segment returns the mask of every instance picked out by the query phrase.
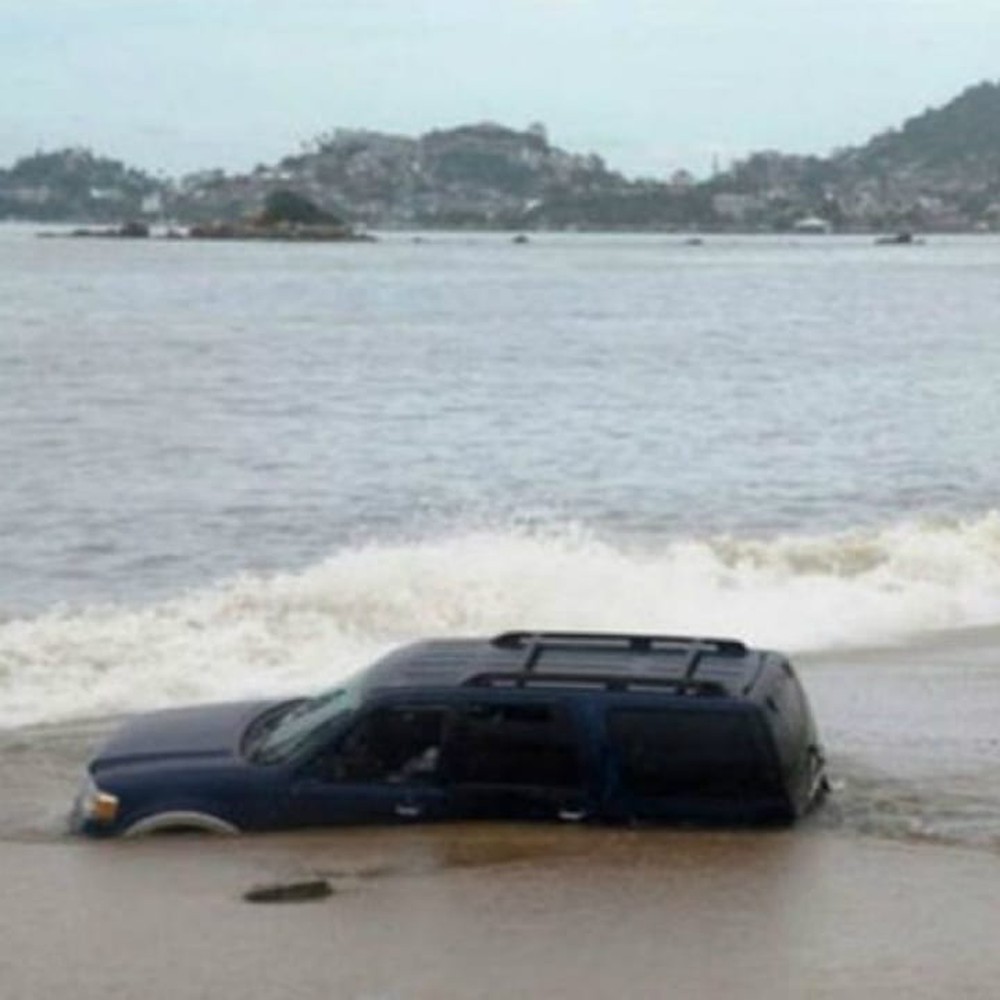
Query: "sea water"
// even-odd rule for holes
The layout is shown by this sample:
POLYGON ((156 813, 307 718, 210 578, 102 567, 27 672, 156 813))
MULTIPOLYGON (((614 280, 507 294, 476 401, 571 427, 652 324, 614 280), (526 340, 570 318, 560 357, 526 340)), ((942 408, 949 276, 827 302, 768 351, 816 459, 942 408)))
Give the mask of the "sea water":
MULTIPOLYGON (((883 651, 928 649, 927 631, 955 639, 1000 622, 1000 240, 990 236, 934 238, 921 245, 878 247, 867 237, 707 237, 697 246, 679 236, 535 235, 524 245, 498 234, 387 234, 374 244, 312 245, 40 238, 28 227, 0 228, 0 728, 65 723, 190 701, 323 688, 393 644, 424 635, 524 628, 602 629, 733 635, 803 656, 830 730, 845 735, 844 759, 864 755, 858 708, 844 701, 840 664, 870 673, 886 704, 872 724, 883 737, 927 723, 920 697, 949 712, 883 651)), ((992 644, 979 643, 963 696, 1000 685, 992 644)), ((998 752, 986 721, 960 752, 996 769, 998 752)))

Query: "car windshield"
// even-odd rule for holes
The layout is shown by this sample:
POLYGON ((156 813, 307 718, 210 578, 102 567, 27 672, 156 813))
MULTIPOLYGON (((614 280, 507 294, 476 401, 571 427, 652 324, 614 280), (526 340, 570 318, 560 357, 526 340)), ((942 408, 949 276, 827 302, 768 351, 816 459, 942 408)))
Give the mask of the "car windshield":
POLYGON ((257 763, 274 763, 288 759, 327 731, 331 723, 353 711, 359 704, 362 692, 361 677, 355 676, 313 698, 292 703, 287 711, 277 716, 272 725, 259 735, 250 753, 251 759, 257 763))

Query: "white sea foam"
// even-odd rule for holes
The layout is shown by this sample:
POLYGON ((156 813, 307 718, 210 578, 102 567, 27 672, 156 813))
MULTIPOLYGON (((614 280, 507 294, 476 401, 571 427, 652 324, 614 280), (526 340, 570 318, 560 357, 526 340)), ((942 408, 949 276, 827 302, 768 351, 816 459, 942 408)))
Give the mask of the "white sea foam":
POLYGON ((792 651, 900 641, 920 631, 1000 623, 1000 512, 977 519, 904 523, 880 531, 749 540, 719 537, 623 548, 577 528, 542 533, 519 530, 481 531, 407 544, 375 545, 340 551, 303 572, 238 578, 140 609, 114 606, 59 610, 0 624, 0 726, 59 720, 202 700, 310 690, 329 685, 393 644, 426 634, 485 633, 516 627, 627 630, 730 635, 792 651))

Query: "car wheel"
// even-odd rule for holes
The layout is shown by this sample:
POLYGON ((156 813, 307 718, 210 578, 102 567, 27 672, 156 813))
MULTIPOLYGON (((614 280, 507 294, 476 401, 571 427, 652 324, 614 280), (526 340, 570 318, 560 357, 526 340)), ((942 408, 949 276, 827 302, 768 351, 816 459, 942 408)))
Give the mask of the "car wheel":
POLYGON ((215 834, 232 835, 240 833, 238 827, 212 814, 186 810, 176 810, 157 813, 141 818, 127 827, 123 833, 124 837, 136 837, 160 833, 191 832, 206 832, 215 834))

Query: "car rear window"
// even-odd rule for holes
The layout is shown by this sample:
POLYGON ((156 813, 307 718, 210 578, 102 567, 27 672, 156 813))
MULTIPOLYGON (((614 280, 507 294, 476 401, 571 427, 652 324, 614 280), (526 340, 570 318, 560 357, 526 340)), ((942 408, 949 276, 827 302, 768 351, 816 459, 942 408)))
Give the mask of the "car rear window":
POLYGON ((753 719, 748 713, 682 709, 614 708, 608 713, 608 740, 618 765, 618 775, 622 792, 642 797, 671 797, 680 796, 733 797, 759 790, 768 783, 769 767, 756 738, 753 719))

